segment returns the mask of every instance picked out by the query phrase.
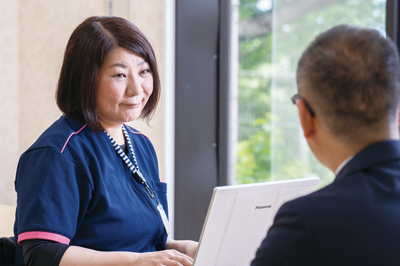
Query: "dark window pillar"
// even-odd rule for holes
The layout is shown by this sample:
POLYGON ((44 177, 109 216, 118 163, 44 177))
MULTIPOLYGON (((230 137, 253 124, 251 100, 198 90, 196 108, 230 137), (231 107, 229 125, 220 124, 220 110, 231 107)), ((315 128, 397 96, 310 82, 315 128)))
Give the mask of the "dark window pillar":
POLYGON ((215 0, 176 0, 176 54, 175 139, 175 239, 190 239, 198 241, 206 215, 213 189, 217 185, 218 175, 217 163, 218 157, 218 73, 219 3, 215 0))

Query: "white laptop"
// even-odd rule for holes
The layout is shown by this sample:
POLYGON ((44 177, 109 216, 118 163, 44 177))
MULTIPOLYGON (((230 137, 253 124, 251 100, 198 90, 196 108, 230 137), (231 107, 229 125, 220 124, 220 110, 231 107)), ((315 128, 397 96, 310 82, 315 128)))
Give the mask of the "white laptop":
POLYGON ((193 264, 195 266, 245 266, 250 264, 255 255, 257 249, 265 237, 267 232, 273 221, 275 214, 283 203, 293 199, 310 193, 317 190, 320 179, 317 177, 241 185, 215 187, 199 242, 199 246, 193 264))

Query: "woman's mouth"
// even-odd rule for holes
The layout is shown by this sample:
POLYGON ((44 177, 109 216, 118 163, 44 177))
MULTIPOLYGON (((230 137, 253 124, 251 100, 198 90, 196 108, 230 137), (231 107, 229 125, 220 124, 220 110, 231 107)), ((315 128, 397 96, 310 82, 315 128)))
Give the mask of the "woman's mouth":
POLYGON ((141 102, 137 102, 139 103, 123 103, 123 105, 128 107, 129 108, 136 108, 140 106, 141 102))

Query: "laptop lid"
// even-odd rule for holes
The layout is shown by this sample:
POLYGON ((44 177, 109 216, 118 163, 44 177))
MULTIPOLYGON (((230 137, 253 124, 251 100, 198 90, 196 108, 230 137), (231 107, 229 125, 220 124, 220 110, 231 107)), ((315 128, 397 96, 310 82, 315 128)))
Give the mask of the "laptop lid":
POLYGON ((254 257, 257 249, 265 237, 267 232, 273 221, 275 215, 282 204, 288 201, 307 194, 317 190, 320 179, 316 177, 240 185, 215 187, 201 235, 193 266, 240 266, 249 265, 254 257))

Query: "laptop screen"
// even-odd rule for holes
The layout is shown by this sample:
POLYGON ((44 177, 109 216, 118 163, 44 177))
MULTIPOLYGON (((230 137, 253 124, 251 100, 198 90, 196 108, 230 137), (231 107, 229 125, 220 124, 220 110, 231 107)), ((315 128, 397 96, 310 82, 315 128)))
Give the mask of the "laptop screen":
POLYGON ((273 221, 274 216, 282 204, 288 201, 307 194, 317 190, 320 180, 317 176, 311 178, 297 179, 251 184, 217 187, 214 190, 200 239, 198 248, 193 265, 196 266, 238 266, 249 265, 255 255, 257 249, 264 238, 273 221))

